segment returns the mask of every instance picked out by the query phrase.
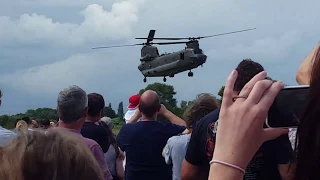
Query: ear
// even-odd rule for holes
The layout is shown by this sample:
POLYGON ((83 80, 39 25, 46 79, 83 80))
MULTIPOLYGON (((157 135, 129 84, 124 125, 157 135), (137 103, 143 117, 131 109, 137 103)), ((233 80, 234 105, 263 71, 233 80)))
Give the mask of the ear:
POLYGON ((83 117, 87 117, 88 111, 88 107, 86 107, 84 113, 83 117))
POLYGON ((103 117, 103 108, 100 112, 100 117, 103 117))

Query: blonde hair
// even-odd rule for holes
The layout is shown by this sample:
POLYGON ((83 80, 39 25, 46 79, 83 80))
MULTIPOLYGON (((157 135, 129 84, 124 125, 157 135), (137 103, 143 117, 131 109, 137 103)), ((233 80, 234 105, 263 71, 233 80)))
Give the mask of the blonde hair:
POLYGON ((17 128, 18 132, 25 133, 27 133, 28 129, 28 125, 25 121, 21 120, 19 120, 16 125, 16 130, 17 128))
POLYGON ((58 128, 53 128, 47 131, 32 131, 26 134, 21 134, 16 137, 11 144, 1 149, 0 154, 0 179, 17 180, 39 179, 44 180, 85 180, 90 179, 99 180, 103 180, 103 175, 99 166, 92 153, 80 137, 78 137, 72 133, 58 128))

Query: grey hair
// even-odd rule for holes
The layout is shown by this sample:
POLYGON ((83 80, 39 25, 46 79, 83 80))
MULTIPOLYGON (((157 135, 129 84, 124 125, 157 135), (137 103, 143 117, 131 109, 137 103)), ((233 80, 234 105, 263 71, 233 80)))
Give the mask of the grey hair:
POLYGON ((65 89, 60 92, 57 101, 57 112, 60 119, 62 121, 65 123, 72 123, 78 121, 84 115, 85 111, 88 106, 88 99, 87 95, 85 91, 79 87, 74 85, 69 87, 65 89))

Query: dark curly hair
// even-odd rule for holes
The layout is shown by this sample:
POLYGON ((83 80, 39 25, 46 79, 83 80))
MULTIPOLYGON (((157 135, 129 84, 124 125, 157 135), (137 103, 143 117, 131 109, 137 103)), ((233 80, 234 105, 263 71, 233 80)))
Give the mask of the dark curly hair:
POLYGON ((238 76, 235 83, 234 87, 234 91, 236 91, 240 92, 245 85, 246 84, 257 74, 263 71, 264 71, 264 69, 261 64, 258 63, 253 61, 250 59, 245 59, 241 61, 236 69, 237 73, 238 71, 238 76))
POLYGON ((217 101, 215 97, 210 94, 204 93, 203 94, 199 94, 194 102, 185 112, 183 116, 186 123, 188 129, 192 129, 196 122, 197 122, 205 116, 211 112, 218 108, 217 101))

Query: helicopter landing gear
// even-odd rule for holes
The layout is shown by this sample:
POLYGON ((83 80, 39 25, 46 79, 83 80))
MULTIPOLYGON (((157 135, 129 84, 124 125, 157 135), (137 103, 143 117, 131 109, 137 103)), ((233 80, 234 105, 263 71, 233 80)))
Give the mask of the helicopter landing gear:
POLYGON ((144 83, 146 83, 146 80, 147 82, 146 76, 143 80, 144 83))
POLYGON ((164 76, 163 81, 166 82, 166 77, 165 78, 164 76))
POLYGON ((189 77, 193 77, 193 72, 190 71, 188 74, 189 77))

